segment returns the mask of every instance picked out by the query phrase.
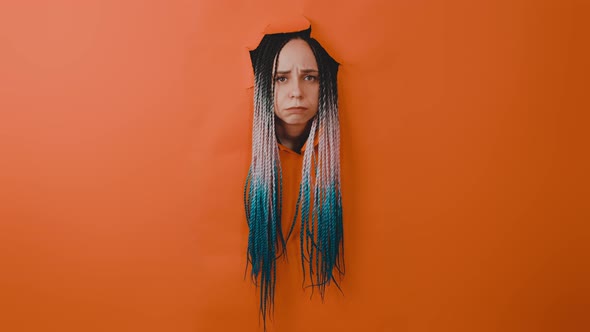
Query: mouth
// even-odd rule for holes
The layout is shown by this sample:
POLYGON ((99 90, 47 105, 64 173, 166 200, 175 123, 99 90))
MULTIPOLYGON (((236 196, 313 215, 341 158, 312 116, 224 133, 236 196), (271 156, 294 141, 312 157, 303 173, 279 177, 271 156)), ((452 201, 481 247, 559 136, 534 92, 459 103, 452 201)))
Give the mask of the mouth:
POLYGON ((306 107, 298 106, 294 107, 287 108, 287 111, 297 113, 301 113, 306 111, 307 109, 306 107))

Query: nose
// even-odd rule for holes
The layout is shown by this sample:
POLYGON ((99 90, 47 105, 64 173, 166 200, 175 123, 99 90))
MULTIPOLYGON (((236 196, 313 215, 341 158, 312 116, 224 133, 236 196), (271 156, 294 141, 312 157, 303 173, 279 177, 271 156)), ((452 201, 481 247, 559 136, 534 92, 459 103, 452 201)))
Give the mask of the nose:
POLYGON ((292 81, 292 85, 290 88, 290 97, 293 98, 300 98, 302 94, 300 86, 300 82, 298 80, 294 80, 292 81))

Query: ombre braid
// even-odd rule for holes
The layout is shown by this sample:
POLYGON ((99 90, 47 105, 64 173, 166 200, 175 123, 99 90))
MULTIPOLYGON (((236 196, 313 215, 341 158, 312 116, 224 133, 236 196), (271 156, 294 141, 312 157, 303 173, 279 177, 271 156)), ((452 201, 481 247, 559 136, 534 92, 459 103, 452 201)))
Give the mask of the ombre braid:
POLYGON ((287 42, 296 38, 305 40, 311 48, 318 64, 320 89, 317 115, 313 118, 307 144, 312 147, 317 135, 318 147, 306 149, 303 156, 302 176, 294 219, 286 239, 290 236, 296 222, 300 219, 301 227, 300 238, 301 260, 304 276, 309 275, 312 290, 317 287, 323 300, 326 286, 333 282, 340 289, 333 272, 335 268, 341 277, 344 272, 342 209, 340 175, 340 135, 338 111, 337 78, 338 64, 310 34, 311 28, 302 32, 266 35, 251 55, 255 78, 253 131, 252 138, 252 159, 244 190, 244 202, 249 229, 247 261, 251 266, 251 278, 260 290, 260 311, 266 329, 266 317, 272 316, 276 281, 276 260, 286 252, 286 242, 281 225, 282 173, 275 131, 274 94, 274 71, 277 67, 278 54, 287 42))

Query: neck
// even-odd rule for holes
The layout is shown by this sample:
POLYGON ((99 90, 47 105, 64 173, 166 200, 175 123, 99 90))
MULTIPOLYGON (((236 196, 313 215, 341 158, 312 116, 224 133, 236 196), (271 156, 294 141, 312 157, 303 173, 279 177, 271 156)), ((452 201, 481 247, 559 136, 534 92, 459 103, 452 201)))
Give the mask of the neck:
POLYGON ((281 144, 290 149, 298 153, 299 153, 308 138, 311 127, 311 121, 305 124, 299 124, 295 125, 287 124, 278 118, 275 118, 275 130, 277 138, 281 144))

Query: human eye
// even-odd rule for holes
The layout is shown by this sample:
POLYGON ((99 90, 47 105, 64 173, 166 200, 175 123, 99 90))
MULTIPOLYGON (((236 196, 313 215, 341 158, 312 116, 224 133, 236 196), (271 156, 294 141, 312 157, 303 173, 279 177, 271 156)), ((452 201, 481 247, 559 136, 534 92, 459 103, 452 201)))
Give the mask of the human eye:
POLYGON ((283 76, 276 76, 275 78, 275 82, 277 82, 282 83, 287 81, 287 77, 283 76))
POLYGON ((318 79, 318 77, 314 75, 306 75, 304 78, 304 80, 309 81, 317 81, 318 79))

